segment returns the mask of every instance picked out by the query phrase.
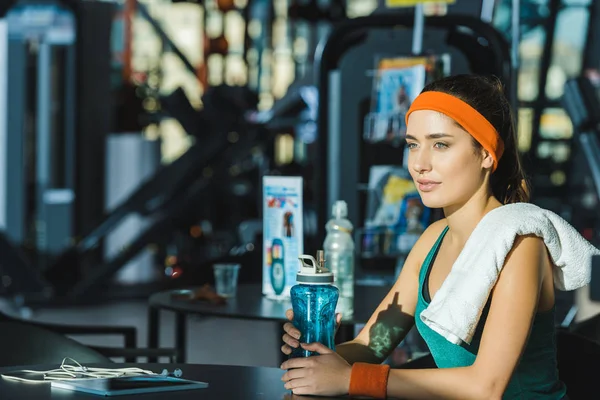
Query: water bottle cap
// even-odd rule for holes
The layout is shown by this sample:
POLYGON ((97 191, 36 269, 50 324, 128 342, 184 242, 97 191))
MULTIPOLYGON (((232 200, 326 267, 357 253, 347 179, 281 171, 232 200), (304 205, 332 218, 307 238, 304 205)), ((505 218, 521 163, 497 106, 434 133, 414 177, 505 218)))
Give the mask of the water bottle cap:
POLYGON ((300 262, 300 267, 296 277, 296 282, 304 284, 313 284, 317 285, 322 284, 333 284, 334 280, 333 273, 323 267, 319 268, 316 259, 309 255, 302 255, 298 257, 300 262))
POLYGON ((347 217, 348 213, 347 203, 343 200, 338 200, 333 204, 332 211, 332 216, 337 219, 339 219, 347 217))

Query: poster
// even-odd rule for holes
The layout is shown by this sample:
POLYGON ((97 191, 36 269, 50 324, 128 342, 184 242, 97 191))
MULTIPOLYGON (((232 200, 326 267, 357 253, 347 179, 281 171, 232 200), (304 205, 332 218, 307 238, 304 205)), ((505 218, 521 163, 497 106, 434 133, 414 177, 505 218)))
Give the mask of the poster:
POLYGON ((404 255, 408 253, 429 224, 431 210, 423 204, 408 170, 402 167, 390 165, 377 165, 370 168, 365 226, 361 238, 361 252, 370 256, 389 255, 404 255))
POLYGON ((365 117, 364 138, 370 143, 401 141, 405 133, 405 126, 404 117, 412 102, 418 95, 424 87, 426 79, 425 58, 392 60, 386 59, 380 61, 374 82, 371 112, 365 117))
POLYGON ((370 110, 364 118, 363 137, 366 142, 373 143, 386 143, 397 146, 403 144, 406 130, 405 115, 414 99, 418 96, 426 84, 449 74, 450 60, 447 54, 416 57, 380 57, 376 59, 370 110))
POLYGON ((264 232, 263 247, 263 276, 262 293, 269 298, 276 299, 289 298, 290 289, 296 282, 296 274, 298 270, 299 262, 298 258, 303 252, 303 200, 302 195, 303 177, 264 176, 263 181, 263 228, 264 232))

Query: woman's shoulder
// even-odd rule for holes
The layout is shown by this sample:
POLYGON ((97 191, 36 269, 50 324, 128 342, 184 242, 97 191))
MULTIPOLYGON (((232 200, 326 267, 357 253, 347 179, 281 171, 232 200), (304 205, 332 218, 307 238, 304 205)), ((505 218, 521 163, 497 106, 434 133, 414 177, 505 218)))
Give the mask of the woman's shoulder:
POLYGON ((510 260, 515 258, 518 260, 517 264, 524 262, 537 260, 538 261, 545 261, 548 257, 546 244, 542 238, 533 234, 525 234, 523 235, 516 235, 515 239, 510 250, 505 259, 505 264, 510 260))

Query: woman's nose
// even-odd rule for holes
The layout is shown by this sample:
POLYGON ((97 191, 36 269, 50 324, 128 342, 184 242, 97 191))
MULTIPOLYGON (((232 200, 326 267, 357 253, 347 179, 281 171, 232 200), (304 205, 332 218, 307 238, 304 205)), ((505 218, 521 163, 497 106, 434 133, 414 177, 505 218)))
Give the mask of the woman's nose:
POLYGON ((414 171, 420 174, 421 173, 431 170, 431 158, 428 151, 424 150, 418 150, 413 153, 409 155, 409 165, 411 156, 413 156, 413 160, 412 166, 414 171))

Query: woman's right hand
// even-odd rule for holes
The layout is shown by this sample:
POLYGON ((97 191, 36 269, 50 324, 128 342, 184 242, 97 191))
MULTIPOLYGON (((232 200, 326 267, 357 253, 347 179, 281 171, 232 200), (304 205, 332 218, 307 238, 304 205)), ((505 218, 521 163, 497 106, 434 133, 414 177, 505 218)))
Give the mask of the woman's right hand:
MULTIPOLYGON (((299 330, 292 324, 294 314, 292 309, 288 309, 286 312, 286 318, 291 322, 286 322, 283 327, 285 333, 282 337, 284 344, 281 348, 282 352, 287 355, 291 354, 293 348, 299 347, 300 343, 300 338, 301 334, 299 330)), ((341 313, 336 313, 336 334, 340 325, 342 317, 341 313)))

